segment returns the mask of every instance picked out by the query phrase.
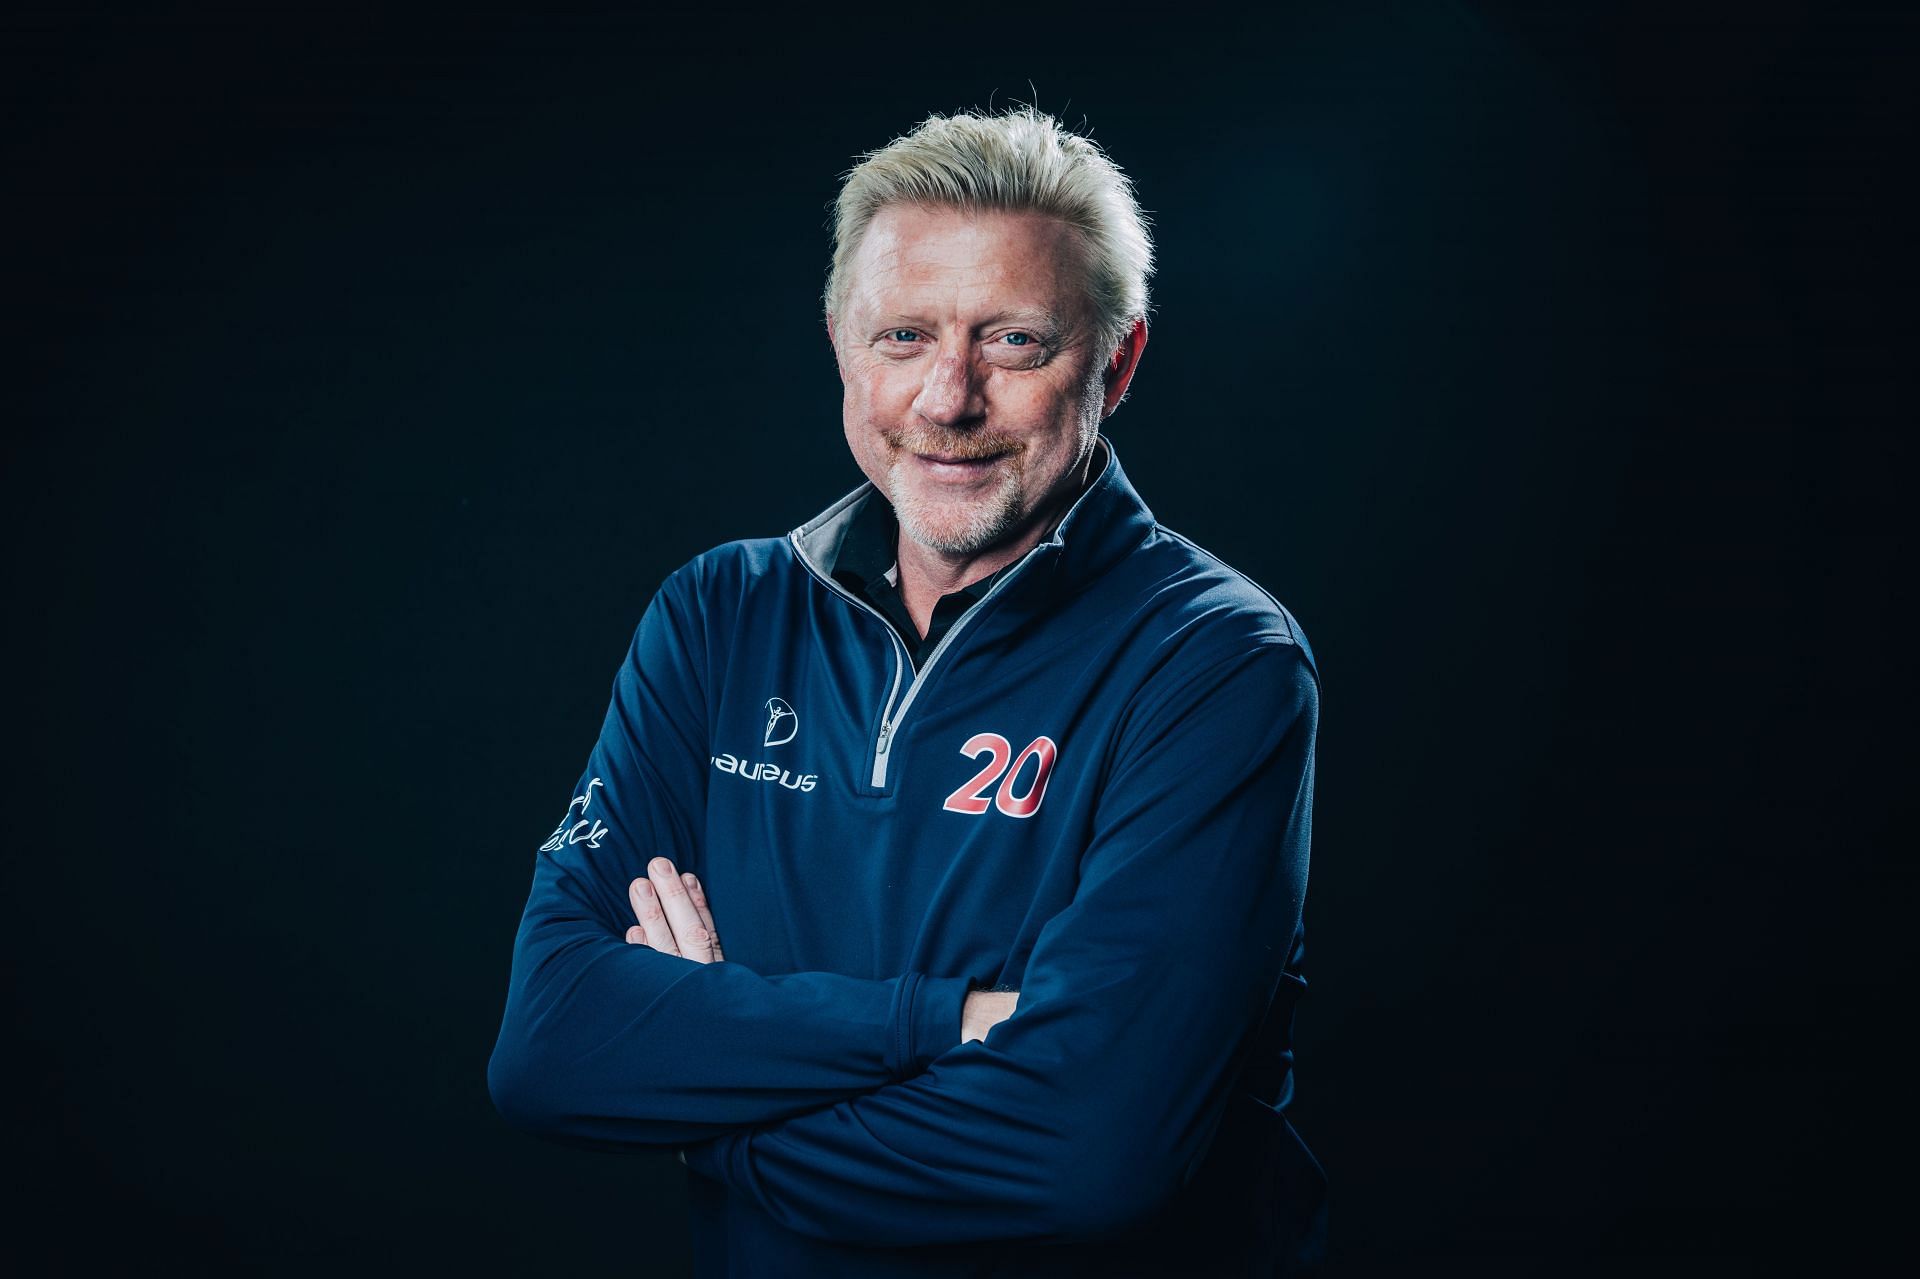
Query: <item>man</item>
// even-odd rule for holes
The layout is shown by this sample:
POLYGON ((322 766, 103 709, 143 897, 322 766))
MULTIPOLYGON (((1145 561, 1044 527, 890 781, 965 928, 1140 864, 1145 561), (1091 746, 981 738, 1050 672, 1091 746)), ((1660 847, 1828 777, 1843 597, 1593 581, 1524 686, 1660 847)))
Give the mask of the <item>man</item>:
POLYGON ((671 575, 641 621, 574 801, 538 857, 489 1085, 508 1119, 556 1138, 683 1150, 700 1272, 714 1275, 1239 1274, 1297 1270, 1318 1253, 1323 1177, 1286 1120, 1310 816, 1318 679, 1301 628, 1264 590, 1151 518, 1098 425, 1124 398, 1145 346, 1149 241, 1128 181, 1091 142, 1027 110, 931 118, 854 169, 839 198, 826 319, 843 386, 845 439, 869 481, 787 536, 721 545, 671 575))

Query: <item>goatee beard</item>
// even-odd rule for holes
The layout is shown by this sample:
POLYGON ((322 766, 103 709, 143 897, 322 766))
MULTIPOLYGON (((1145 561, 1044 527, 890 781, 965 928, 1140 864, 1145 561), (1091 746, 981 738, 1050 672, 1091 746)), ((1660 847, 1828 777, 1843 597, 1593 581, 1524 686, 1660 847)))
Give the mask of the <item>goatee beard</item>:
MULTIPOLYGON (((973 555, 992 546, 1015 528, 1025 514, 1019 466, 1011 457, 995 467, 1000 480, 991 492, 970 502, 929 500, 902 479, 899 462, 888 471, 886 490, 902 532, 915 543, 939 553, 949 555, 973 555)), ((959 450, 933 449, 951 457, 959 450)))

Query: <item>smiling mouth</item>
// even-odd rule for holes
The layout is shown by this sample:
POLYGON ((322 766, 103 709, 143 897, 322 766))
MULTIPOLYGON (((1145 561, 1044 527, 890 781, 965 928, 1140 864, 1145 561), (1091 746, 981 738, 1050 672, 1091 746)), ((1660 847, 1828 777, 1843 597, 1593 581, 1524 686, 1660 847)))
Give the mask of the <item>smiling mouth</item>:
POLYGON ((925 461, 942 465, 965 466, 974 466, 995 462, 1006 455, 998 453, 975 456, 968 455, 929 453, 916 453, 915 456, 925 461))
POLYGON ((1007 453, 974 455, 914 452, 912 456, 918 472, 933 483, 963 485, 971 487, 1001 473, 1005 468, 1007 453))

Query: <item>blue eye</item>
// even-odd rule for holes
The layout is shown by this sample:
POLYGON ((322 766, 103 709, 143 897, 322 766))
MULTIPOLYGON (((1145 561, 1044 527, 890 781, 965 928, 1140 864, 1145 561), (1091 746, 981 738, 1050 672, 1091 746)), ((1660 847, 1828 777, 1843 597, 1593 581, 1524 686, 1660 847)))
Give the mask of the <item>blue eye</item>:
POLYGON ((917 335, 915 331, 905 328, 892 330, 888 335, 891 340, 905 342, 912 341, 917 335))
POLYGON ((1004 335, 1009 344, 1017 346, 1023 346, 1031 343, 1033 339, 1027 333, 1015 332, 1004 335))

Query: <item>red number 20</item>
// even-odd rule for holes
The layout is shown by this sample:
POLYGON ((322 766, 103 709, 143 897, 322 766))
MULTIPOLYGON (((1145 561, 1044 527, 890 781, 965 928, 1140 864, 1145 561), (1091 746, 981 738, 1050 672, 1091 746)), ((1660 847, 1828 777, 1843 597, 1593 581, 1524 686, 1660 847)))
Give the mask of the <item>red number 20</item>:
POLYGON ((974 759, 984 754, 991 756, 985 766, 944 801, 943 809, 973 815, 984 814, 991 805, 1012 818, 1031 817, 1039 809, 1057 754, 1057 745, 1047 736, 1038 737, 1014 759, 1009 741, 999 734, 982 732, 968 739, 959 752, 974 759), (1030 756, 1037 758, 1037 771, 1025 795, 1015 797, 1012 786, 1030 756), (1000 783, 997 794, 990 802, 987 793, 997 779, 1000 783))

